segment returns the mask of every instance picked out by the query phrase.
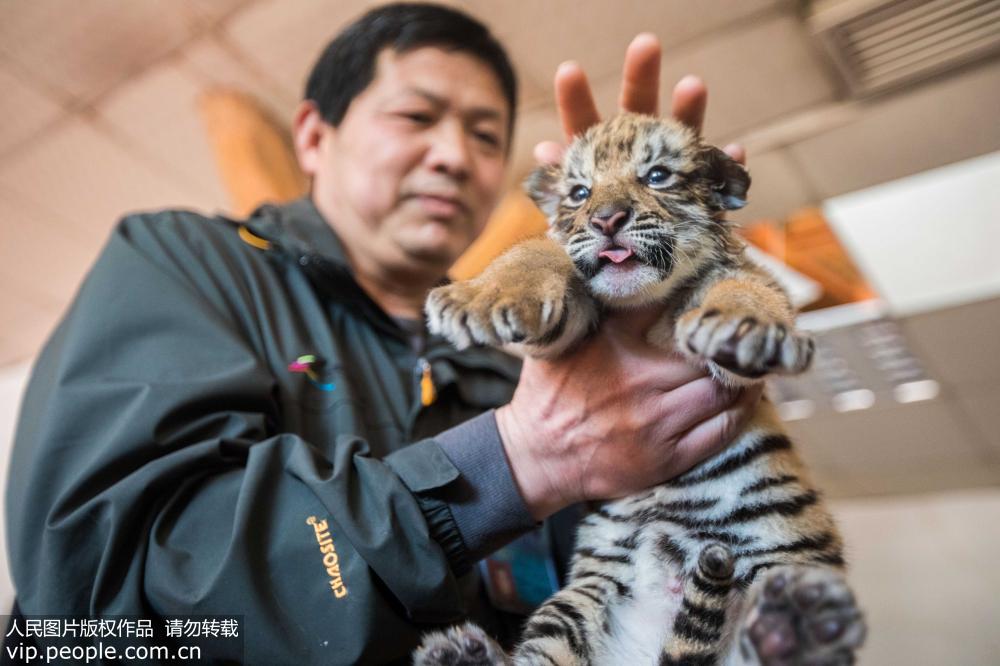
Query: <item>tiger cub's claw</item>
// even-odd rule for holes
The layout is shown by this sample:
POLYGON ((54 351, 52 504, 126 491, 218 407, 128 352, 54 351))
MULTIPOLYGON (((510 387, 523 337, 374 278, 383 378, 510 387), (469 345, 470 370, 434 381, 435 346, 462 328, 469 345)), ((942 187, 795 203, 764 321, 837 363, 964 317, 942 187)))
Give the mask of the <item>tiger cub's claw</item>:
POLYGON ((458 282, 434 289, 430 294, 425 307, 428 318, 428 327, 431 332, 445 337, 460 349, 477 344, 498 347, 516 343, 540 344, 557 335, 565 323, 565 289, 545 281, 527 280, 516 286, 507 285, 503 290, 474 281, 458 282))
POLYGON ((806 370, 811 362, 815 347, 811 336, 780 321, 767 321, 755 315, 733 312, 725 313, 715 309, 687 313, 678 323, 675 335, 677 346, 681 352, 710 362, 744 379, 758 379, 769 373, 796 374, 806 370))

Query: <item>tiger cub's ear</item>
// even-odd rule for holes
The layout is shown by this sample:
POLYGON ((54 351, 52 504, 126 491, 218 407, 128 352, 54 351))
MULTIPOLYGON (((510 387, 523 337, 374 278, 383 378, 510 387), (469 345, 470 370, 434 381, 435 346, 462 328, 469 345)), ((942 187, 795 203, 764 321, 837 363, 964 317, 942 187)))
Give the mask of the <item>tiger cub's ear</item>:
POLYGON ((550 221, 555 217, 561 198, 558 188, 561 172, 560 168, 552 165, 544 165, 535 169, 527 178, 524 183, 524 189, 531 198, 550 221))
POLYGON ((702 149, 700 157, 705 166, 704 176, 710 181, 711 190, 710 205, 717 210, 734 210, 746 206, 747 193, 751 180, 748 172, 738 163, 721 150, 712 146, 707 146, 702 149))

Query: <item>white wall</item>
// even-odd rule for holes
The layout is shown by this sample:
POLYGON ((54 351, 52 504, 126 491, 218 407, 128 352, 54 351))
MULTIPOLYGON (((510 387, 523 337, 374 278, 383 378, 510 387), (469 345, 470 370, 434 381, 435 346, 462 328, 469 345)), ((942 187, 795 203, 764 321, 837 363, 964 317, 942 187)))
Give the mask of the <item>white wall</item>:
POLYGON ((996 666, 1000 652, 1000 536, 1000 488, 925 495, 839 501, 833 505, 848 545, 850 578, 869 620, 870 634, 859 661, 861 666, 900 664, 911 666, 952 664, 958 666, 996 666))
POLYGON ((24 363, 0 368, 0 478, 3 484, 4 492, 0 493, 0 614, 7 613, 14 599, 13 588, 8 572, 5 523, 5 504, 7 471, 10 445, 13 438, 20 401, 30 368, 30 363, 24 363))

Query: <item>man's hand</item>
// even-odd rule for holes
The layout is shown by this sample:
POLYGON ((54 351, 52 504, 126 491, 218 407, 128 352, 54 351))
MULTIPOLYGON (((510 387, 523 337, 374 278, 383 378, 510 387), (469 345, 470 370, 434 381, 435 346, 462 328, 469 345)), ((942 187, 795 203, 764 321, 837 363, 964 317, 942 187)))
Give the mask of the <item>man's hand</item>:
POLYGON ((667 355, 645 342, 645 331, 660 314, 654 309, 611 317, 603 323, 601 334, 591 337, 566 357, 551 361, 527 358, 512 402, 497 411, 497 422, 515 481, 534 518, 539 520, 577 501, 621 497, 673 478, 723 448, 749 420, 760 394, 760 386, 744 392, 729 391, 677 355, 667 355))
MULTIPOLYGON (((549 361, 527 358, 512 402, 497 411, 497 421, 514 478, 534 518, 539 520, 563 507, 584 500, 621 497, 675 477, 722 449, 750 419, 761 393, 760 386, 741 393, 727 390, 677 355, 667 355, 647 343, 644 336, 663 308, 614 312, 603 320, 600 332, 565 357, 549 361)), ((656 36, 643 34, 635 38, 626 52, 619 105, 624 110, 657 115, 661 48, 656 36)), ((600 120, 585 73, 575 62, 560 65, 555 80, 557 106, 567 141, 600 120)), ((674 117, 700 132, 705 113, 708 92, 700 78, 687 76, 674 87, 671 110, 674 117)), ((555 142, 544 142, 535 148, 535 158, 544 163, 559 163, 565 147, 555 142)), ((743 149, 733 144, 724 150, 742 163, 743 149)))

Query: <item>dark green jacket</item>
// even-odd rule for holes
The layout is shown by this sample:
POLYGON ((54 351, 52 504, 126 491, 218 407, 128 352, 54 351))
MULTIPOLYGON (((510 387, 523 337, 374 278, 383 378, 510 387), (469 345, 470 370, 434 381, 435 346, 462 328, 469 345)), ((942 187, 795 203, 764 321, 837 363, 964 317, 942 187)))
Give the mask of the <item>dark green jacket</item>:
MULTIPOLYGON (((432 436, 509 400, 520 367, 517 361, 492 350, 456 351, 441 339, 430 339, 424 350, 413 350, 410 337, 358 289, 336 237, 308 199, 282 207, 264 207, 245 223, 250 235, 242 238, 238 222, 175 211, 129 216, 120 223, 37 362, 23 403, 7 488, 9 561, 23 613, 138 614, 149 616, 191 613, 244 615, 245 654, 217 655, 262 664, 384 662, 407 655, 429 624, 457 620, 463 609, 462 575, 484 547, 465 544, 449 506, 462 503, 462 473, 432 436), (418 355, 429 361, 438 398, 428 408, 421 405, 418 355), (313 378, 288 366, 306 353, 315 356, 313 378), (255 238, 271 241, 268 250, 251 245, 255 238)), ((526 527, 523 504, 491 530, 501 541, 526 527)))

